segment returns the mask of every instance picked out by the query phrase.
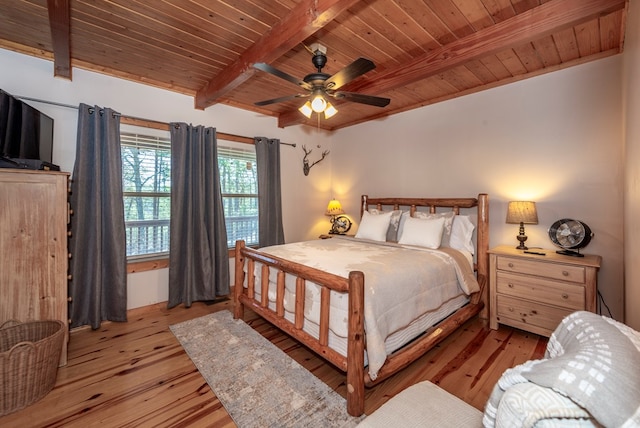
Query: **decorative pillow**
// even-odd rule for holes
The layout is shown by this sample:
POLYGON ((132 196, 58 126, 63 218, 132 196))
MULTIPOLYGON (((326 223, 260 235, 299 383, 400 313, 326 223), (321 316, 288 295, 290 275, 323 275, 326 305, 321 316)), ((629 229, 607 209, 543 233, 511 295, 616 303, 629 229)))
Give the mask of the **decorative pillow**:
MULTIPOLYGON (((442 213, 434 213, 420 212, 416 211, 413 218, 422 219, 431 219, 442 218, 444 219, 443 234, 441 241, 441 245, 447 247, 449 246, 450 238, 452 227, 453 219, 455 215, 454 211, 450 211, 442 213)), ((406 219, 411 218, 409 212, 405 212, 402 216, 399 226, 398 235, 398 240, 400 240, 402 236, 406 219)))
MULTIPOLYGON (((386 237, 386 241, 397 242, 398 238, 398 234, 400 219, 402 214, 402 210, 393 210, 392 213, 386 237)), ((373 215, 383 214, 388 213, 375 209, 369 209, 368 212, 373 215)))
POLYGON ((393 213, 392 211, 375 215, 371 214, 366 210, 363 215, 355 237, 362 239, 368 239, 376 241, 385 241, 390 222, 390 218, 393 213))
POLYGON ((453 219, 449 243, 449 247, 460 250, 465 250, 473 254, 476 251, 472 240, 473 232, 475 227, 468 215, 456 215, 453 219))
POLYGON ((404 224, 404 230, 399 240, 399 244, 414 245, 434 249, 439 248, 442 240, 445 218, 443 217, 423 219, 412 217, 408 217, 404 224))

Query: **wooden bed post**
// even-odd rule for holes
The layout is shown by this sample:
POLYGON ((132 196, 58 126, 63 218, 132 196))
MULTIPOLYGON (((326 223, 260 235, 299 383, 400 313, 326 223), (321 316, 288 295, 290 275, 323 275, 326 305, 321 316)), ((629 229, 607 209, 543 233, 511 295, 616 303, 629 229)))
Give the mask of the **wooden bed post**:
POLYGON ((489 198, 487 193, 482 193, 478 195, 478 217, 477 222, 478 226, 477 233, 477 270, 478 280, 482 276, 486 280, 485 285, 481 292, 481 300, 484 304, 484 306, 479 314, 479 318, 488 319, 488 314, 489 302, 488 298, 489 264, 489 257, 488 253, 489 247, 489 198))
POLYGON ((242 319, 244 315, 244 305, 241 303, 239 298, 243 291, 244 285, 244 256, 242 255, 242 251, 245 247, 245 240, 237 240, 235 250, 235 274, 234 297, 234 319, 242 319))
POLYGON ((349 273, 349 310, 347 364, 347 410, 350 415, 355 416, 361 416, 364 412, 364 350, 365 346, 364 325, 364 274, 360 271, 353 271, 349 273))
POLYGON ((361 219, 365 211, 369 210, 368 209, 368 204, 367 199, 368 201, 368 195, 361 195, 360 213, 360 217, 361 219))

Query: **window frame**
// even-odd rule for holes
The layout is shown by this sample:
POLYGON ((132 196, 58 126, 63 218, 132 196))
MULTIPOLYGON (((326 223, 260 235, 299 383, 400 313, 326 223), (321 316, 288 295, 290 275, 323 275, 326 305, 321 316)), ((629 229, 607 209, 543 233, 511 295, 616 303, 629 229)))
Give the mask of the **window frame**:
MULTIPOLYGON (((170 132, 170 126, 168 123, 122 115, 120 123, 120 132, 136 132, 143 134, 150 132, 164 131, 166 133, 170 132)), ((168 268, 169 264, 169 256, 168 255, 152 259, 131 261, 127 259, 127 273, 135 273, 159 269, 168 268)), ((234 142, 247 144, 256 146, 253 138, 218 132, 216 138, 234 142)), ((230 247, 229 252, 229 258, 235 258, 235 249, 230 247)))

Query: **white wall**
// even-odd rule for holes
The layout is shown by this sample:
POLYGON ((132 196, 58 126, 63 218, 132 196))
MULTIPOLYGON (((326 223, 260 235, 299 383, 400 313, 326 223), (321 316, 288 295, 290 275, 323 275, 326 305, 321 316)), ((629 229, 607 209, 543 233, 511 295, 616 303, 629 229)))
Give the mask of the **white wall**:
POLYGON ((623 183, 621 75, 621 56, 616 56, 397 115, 382 121, 366 123, 339 131, 334 138, 333 180, 337 195, 349 213, 357 215, 360 193, 376 196, 471 196, 483 191, 490 195, 490 246, 506 244, 517 246, 518 225, 505 224, 506 207, 508 200, 533 200, 537 202, 539 225, 527 225, 528 245, 554 249, 546 231, 554 221, 565 217, 579 219, 588 224, 596 236, 583 252, 603 255, 603 261, 599 276, 599 288, 616 319, 623 319, 623 183))
MULTIPOLYGON (((284 142, 297 144, 296 148, 281 146, 282 193, 285 239, 290 242, 311 238, 327 231, 331 225, 323 214, 331 194, 331 154, 323 161, 313 167, 309 176, 305 177, 302 172, 303 144, 314 151, 310 156, 314 161, 324 149, 331 149, 331 138, 324 132, 313 128, 297 126, 284 129, 278 128, 276 119, 262 115, 222 105, 215 105, 203 111, 194 109, 194 98, 172 92, 75 68, 73 72, 73 81, 53 77, 53 62, 47 61, 0 49, 0 88, 11 94, 76 106, 80 103, 112 108, 125 115, 165 122, 179 121, 216 127, 219 132, 251 137, 260 136, 279 138, 284 142)), ((53 163, 60 165, 63 170, 72 172, 75 156, 78 110, 44 103, 28 102, 35 107, 54 118, 54 144, 53 163)), ((128 308, 133 308, 167 300, 168 269, 132 274, 128 276, 128 308)))
POLYGON ((623 93, 625 97, 625 158, 626 162, 625 197, 625 299, 626 315, 625 322, 636 330, 640 330, 640 312, 637 307, 640 302, 640 251, 640 228, 638 222, 640 210, 640 123, 638 119, 640 115, 640 5, 636 2, 630 2, 629 6, 626 36, 625 41, 624 68, 625 76, 623 93))

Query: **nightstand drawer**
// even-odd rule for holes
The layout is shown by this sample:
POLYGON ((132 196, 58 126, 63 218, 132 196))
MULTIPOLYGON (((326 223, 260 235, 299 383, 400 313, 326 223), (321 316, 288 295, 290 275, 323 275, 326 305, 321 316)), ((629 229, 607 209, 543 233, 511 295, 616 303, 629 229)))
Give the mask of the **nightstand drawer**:
POLYGON ((562 319, 574 311, 563 309, 557 307, 544 305, 503 295, 497 295, 497 322, 533 332, 549 335, 553 332, 562 319))
POLYGON ((541 260, 531 260, 520 258, 504 257, 502 256, 497 258, 497 269, 499 270, 538 276, 579 283, 585 283, 585 268, 581 266, 573 266, 564 264, 546 263, 541 260))
POLYGON ((498 294, 554 305, 564 308, 574 310, 580 310, 585 308, 585 290, 584 286, 554 281, 537 277, 520 275, 499 271, 496 274, 496 290, 498 294))

